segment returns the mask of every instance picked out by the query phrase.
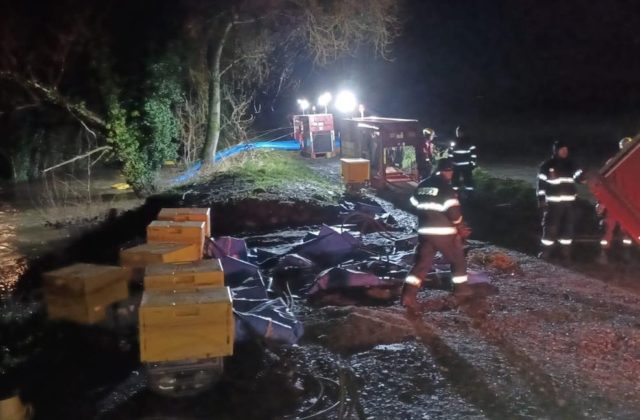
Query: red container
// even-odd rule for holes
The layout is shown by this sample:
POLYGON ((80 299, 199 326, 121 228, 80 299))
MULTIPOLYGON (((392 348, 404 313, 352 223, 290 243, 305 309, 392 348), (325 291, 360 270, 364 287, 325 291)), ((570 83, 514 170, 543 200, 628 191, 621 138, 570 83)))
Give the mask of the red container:
POLYGON ((321 153, 326 157, 331 157, 335 150, 335 141, 334 122, 332 114, 309 114, 307 115, 295 115, 293 119, 294 125, 294 138, 300 142, 303 155, 313 157, 321 153))
POLYGON ((636 244, 640 244, 640 138, 637 137, 604 165, 597 176, 590 177, 588 184, 591 191, 594 195, 607 209, 609 218, 614 222, 618 222, 623 230, 629 234, 636 244))

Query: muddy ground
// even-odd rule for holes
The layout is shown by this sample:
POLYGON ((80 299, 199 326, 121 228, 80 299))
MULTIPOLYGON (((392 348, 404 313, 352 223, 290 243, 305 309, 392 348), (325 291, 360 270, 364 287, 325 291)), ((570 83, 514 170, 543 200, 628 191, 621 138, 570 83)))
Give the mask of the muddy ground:
MULTIPOLYGON (((173 399, 159 396, 146 389, 147 379, 144 368, 138 363, 136 333, 117 332, 104 326, 86 327, 47 321, 40 300, 40 272, 75 260, 116 263, 118 248, 144 240, 144 226, 154 217, 160 207, 170 205, 211 205, 214 215, 213 234, 232 234, 246 239, 250 247, 258 246, 275 251, 297 242, 322 223, 339 224, 339 208, 328 204, 326 192, 305 190, 304 183, 291 183, 280 191, 258 191, 229 179, 223 183, 185 187, 180 194, 157 196, 138 209, 110 220, 58 252, 54 252, 23 268, 15 299, 3 304, 3 384, 5 394, 16 388, 33 407, 36 418, 175 419, 369 418, 374 419, 520 419, 635 419, 640 409, 640 297, 637 293, 637 261, 600 267, 585 257, 567 267, 542 261, 526 254, 477 241, 470 242, 468 257, 470 269, 487 272, 499 293, 467 302, 458 302, 445 290, 422 289, 420 297, 426 303, 423 315, 409 318, 395 298, 379 305, 311 306, 302 298, 294 299, 294 311, 305 324, 305 335, 297 346, 284 346, 255 341, 237 346, 233 357, 227 359, 223 378, 217 385, 196 397, 173 399)), ((398 228, 388 234, 399 239, 411 235, 415 218, 388 201, 376 199, 396 219, 398 228)), ((328 178, 338 181, 337 161, 317 158, 307 163, 328 178)), ((406 245, 384 253, 407 251, 406 245)))

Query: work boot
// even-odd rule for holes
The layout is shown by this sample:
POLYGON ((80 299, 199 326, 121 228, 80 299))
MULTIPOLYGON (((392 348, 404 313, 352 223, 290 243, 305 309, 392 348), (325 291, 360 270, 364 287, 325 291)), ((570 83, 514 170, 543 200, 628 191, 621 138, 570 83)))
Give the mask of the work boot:
POLYGON ((551 258, 552 251, 551 247, 544 247, 541 252, 538 253, 537 257, 544 260, 549 261, 551 258))
POLYGON ((561 249, 561 253, 563 261, 568 263, 572 261, 571 249, 570 246, 562 246, 561 249))
POLYGON ((606 250, 602 249, 597 258, 596 259, 596 263, 600 265, 607 265, 608 263, 608 258, 606 250))
POLYGON ((417 294, 420 288, 419 286, 410 284, 408 283, 404 283, 400 301, 402 306, 406 307, 409 310, 415 312, 419 311, 420 307, 417 301, 417 294))
POLYGON ((460 283, 454 284, 454 289, 453 294, 456 298, 463 299, 467 299, 473 297, 474 293, 473 287, 467 283, 469 282, 463 282, 465 283, 460 283))

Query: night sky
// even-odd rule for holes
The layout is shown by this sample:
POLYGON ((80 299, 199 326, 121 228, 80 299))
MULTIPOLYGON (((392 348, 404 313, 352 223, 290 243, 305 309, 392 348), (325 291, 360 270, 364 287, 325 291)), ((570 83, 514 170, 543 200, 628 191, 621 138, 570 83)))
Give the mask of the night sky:
MULTIPOLYGON (((634 113, 640 100, 640 4, 630 0, 600 1, 578 0, 509 0, 487 1, 473 0, 410 1, 403 34, 394 45, 392 62, 364 57, 343 60, 325 69, 316 69, 297 92, 313 97, 317 91, 340 84, 354 88, 370 110, 380 115, 418 118, 450 129, 459 122, 493 120, 507 117, 549 120, 583 118, 587 120, 613 118, 634 113)), ((640 126, 632 127, 626 122, 625 128, 610 136, 615 137, 640 126)))

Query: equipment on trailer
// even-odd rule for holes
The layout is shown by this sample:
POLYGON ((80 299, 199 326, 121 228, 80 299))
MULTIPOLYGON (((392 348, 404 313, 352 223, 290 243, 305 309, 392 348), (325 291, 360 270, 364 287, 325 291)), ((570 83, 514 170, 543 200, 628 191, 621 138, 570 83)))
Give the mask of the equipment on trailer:
POLYGON ((325 157, 333 157, 335 150, 335 136, 333 114, 309 114, 307 115, 296 115, 293 117, 294 131, 294 138, 300 142, 302 154, 309 157, 315 158, 321 155, 325 157))
POLYGON ((608 211, 608 218, 611 222, 618 223, 623 230, 628 233, 631 238, 636 244, 640 244, 640 185, 638 181, 638 168, 640 168, 640 136, 636 136, 631 142, 627 142, 621 150, 603 166, 597 174, 588 178, 588 187, 597 199, 608 211))
POLYGON ((359 194, 361 189, 369 184, 370 176, 370 164, 369 160, 360 158, 341 158, 341 173, 344 184, 348 193, 353 194, 351 193, 359 194))
POLYGON ((341 148, 342 156, 346 158, 361 158, 369 160, 372 186, 377 189, 390 188, 415 188, 419 179, 418 165, 424 160, 423 149, 424 140, 417 120, 408 119, 373 117, 345 119, 342 125, 341 136, 341 148))

